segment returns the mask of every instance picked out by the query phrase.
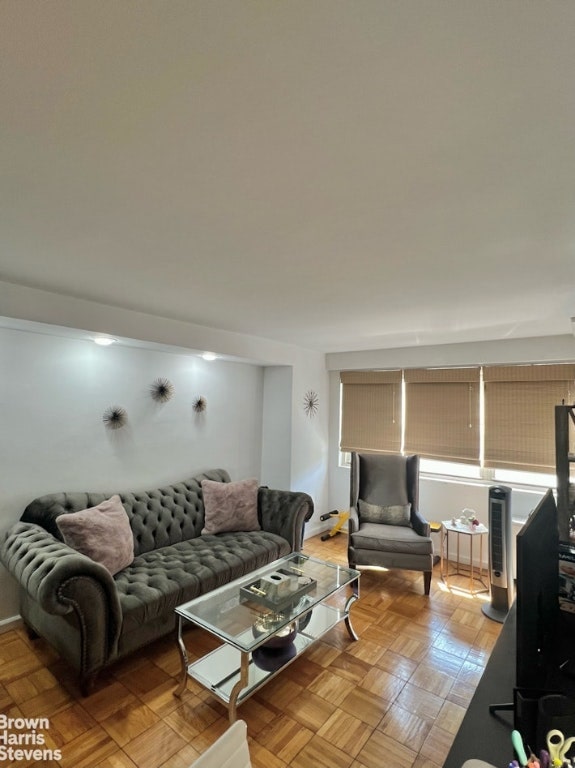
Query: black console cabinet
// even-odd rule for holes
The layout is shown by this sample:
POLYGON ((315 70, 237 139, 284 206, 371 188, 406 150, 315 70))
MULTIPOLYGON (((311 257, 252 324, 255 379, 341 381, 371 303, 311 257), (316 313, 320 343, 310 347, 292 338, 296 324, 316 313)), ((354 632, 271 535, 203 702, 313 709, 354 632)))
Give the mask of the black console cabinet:
POLYGON ((454 741, 443 768, 460 768, 467 759, 474 758, 483 760, 496 766, 507 766, 514 757, 511 741, 511 732, 514 726, 514 713, 510 711, 502 711, 494 715, 489 713, 489 706, 493 704, 513 702, 516 667, 516 632, 515 605, 509 613, 454 741))
MULTIPOLYGON (((510 610, 484 672, 471 701, 443 768, 461 768, 465 760, 473 758, 480 759, 497 766, 506 766, 515 758, 511 741, 511 731, 517 727, 526 743, 535 749, 541 748, 546 728, 541 731, 546 722, 538 722, 539 698, 547 694, 561 694, 569 700, 568 708, 572 711, 569 730, 570 735, 575 735, 575 615, 559 611, 555 633, 556 641, 548 662, 544 690, 516 689, 516 608, 515 602, 510 610), (500 710, 492 714, 489 710, 490 705, 515 704, 515 710, 500 710)), ((558 727, 551 723, 549 727, 558 727)))

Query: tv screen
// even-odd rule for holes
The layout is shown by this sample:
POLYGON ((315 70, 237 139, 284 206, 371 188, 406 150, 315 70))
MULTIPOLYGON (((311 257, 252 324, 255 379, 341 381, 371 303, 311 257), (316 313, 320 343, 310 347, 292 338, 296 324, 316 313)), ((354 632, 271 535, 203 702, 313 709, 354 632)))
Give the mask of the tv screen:
POLYGON ((559 611, 559 541, 557 508, 553 492, 549 488, 517 535, 516 544, 517 561, 516 580, 517 637, 516 642, 516 686, 524 688, 544 688, 549 676, 555 636, 555 629, 559 611))

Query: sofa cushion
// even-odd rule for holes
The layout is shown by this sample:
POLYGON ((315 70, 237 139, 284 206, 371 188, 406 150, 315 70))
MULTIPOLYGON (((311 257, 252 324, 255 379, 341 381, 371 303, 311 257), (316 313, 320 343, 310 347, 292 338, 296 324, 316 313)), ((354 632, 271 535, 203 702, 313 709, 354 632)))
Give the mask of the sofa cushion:
POLYGON ((115 495, 95 506, 81 511, 59 515, 56 522, 66 544, 74 549, 106 567, 113 575, 132 563, 134 556, 134 542, 128 517, 119 496, 115 495))
POLYGON ((383 525, 372 523, 361 523, 358 531, 351 534, 351 543, 354 549, 382 550, 404 554, 432 554, 433 547, 431 538, 418 535, 411 527, 383 525))
POLYGON ((204 525, 201 535, 232 531, 255 531, 260 530, 257 511, 258 483, 257 479, 251 479, 227 483, 221 483, 205 479, 201 482, 204 505, 204 525))
POLYGON ((115 579, 123 617, 122 634, 139 629, 142 624, 154 621, 172 612, 179 605, 286 555, 291 551, 288 542, 278 535, 262 531, 252 532, 237 532, 203 536, 146 553, 135 558, 131 566, 116 575, 115 579))

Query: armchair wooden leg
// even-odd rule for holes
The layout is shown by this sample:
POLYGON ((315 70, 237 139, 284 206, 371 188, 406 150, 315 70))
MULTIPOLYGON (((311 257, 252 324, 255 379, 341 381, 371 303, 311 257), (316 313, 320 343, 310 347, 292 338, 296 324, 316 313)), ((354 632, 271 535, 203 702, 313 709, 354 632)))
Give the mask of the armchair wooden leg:
POLYGON ((424 594, 429 596, 430 592, 431 581, 432 575, 432 571, 427 571, 425 572, 424 573, 424 594))

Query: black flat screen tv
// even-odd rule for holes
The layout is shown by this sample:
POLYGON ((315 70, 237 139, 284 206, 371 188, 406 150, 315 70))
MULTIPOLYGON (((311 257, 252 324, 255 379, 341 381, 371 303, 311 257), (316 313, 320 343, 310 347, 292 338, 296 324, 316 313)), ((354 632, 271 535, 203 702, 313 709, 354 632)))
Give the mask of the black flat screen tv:
POLYGON ((517 626, 516 649, 516 687, 521 688, 544 689, 553 665, 556 630, 559 613, 559 540, 557 508, 553 492, 549 489, 526 521, 516 538, 517 563, 516 568, 516 610, 517 626))

